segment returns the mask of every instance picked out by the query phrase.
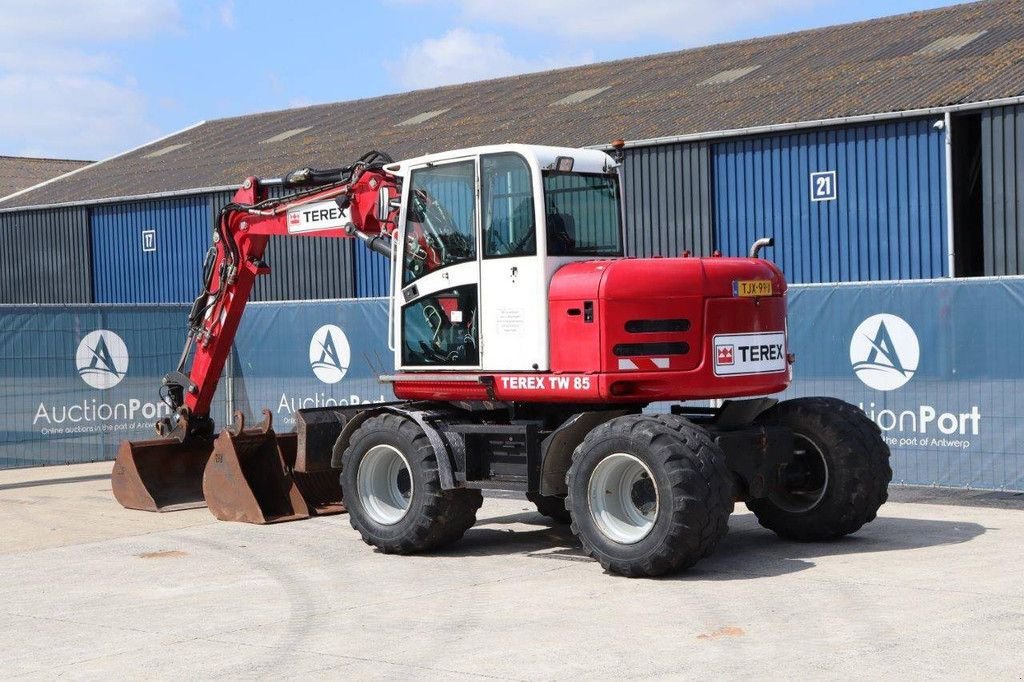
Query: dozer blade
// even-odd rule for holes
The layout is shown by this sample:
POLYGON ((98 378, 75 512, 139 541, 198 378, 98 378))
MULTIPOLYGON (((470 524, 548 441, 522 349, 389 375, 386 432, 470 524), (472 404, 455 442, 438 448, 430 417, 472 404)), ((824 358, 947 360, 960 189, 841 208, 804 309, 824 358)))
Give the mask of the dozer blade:
POLYGON ((278 438, 272 429, 269 411, 264 410, 264 422, 255 429, 244 429, 244 419, 240 413, 235 413, 235 425, 224 429, 215 441, 202 478, 202 490, 211 513, 220 520, 264 524, 309 518, 311 512, 288 469, 278 444, 278 438))
POLYGON ((152 440, 121 443, 111 475, 112 491, 118 502, 126 508, 148 511, 163 512, 206 506, 202 489, 203 474, 214 442, 198 438, 181 438, 172 434, 167 437, 152 440))

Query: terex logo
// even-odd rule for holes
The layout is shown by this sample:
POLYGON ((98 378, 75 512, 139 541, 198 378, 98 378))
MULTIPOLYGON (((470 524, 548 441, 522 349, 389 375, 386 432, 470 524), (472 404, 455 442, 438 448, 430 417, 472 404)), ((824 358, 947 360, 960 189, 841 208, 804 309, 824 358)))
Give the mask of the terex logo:
POLYGON ((730 365, 734 364, 735 351, 733 345, 724 345, 717 348, 717 364, 722 365, 730 365))
POLYGON ((108 330, 100 329, 87 334, 81 341, 76 352, 76 368, 82 379, 93 388, 108 389, 118 384, 126 374, 129 362, 128 352, 124 341, 115 333, 108 330))
POLYGON ((714 356, 714 372, 716 376, 735 376, 784 372, 788 369, 785 348, 786 337, 784 332, 761 332, 759 333, 721 334, 713 336, 714 356))
POLYGON ((912 327, 900 317, 889 314, 878 314, 865 319, 854 332, 850 345, 850 359, 852 367, 858 378, 868 387, 882 391, 890 391, 900 388, 910 380, 918 369, 920 350, 918 339, 912 327))
POLYGON ((288 232, 297 233, 321 231, 343 228, 348 224, 349 220, 348 212, 339 207, 335 201, 325 201, 306 205, 300 208, 295 208, 288 211, 288 232))
POLYGON ((347 337, 341 329, 334 325, 329 324, 321 327, 313 334, 309 349, 309 359, 311 368, 318 379, 325 383, 331 384, 339 382, 345 375, 349 366, 351 350, 347 337))

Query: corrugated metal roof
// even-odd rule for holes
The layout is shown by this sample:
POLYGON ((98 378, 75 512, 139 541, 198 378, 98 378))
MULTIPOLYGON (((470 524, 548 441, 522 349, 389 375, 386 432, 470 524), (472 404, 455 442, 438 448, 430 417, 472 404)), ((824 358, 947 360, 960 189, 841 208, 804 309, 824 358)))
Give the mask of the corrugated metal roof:
POLYGON ((987 0, 980 2, 833 27, 650 56, 379 97, 211 121, 1 203, 0 207, 43 205, 235 185, 249 175, 276 176, 300 166, 329 167, 346 164, 371 148, 385 151, 397 159, 456 148, 507 142, 588 146, 616 139, 634 140, 944 106, 1024 95, 1024 0, 987 0), (985 31, 983 35, 960 49, 932 54, 913 54, 936 41, 985 31), (734 81, 711 86, 699 85, 723 72, 754 66, 761 67, 734 81), (258 144, 261 140, 301 126, 313 129, 282 144, 258 144), (596 88, 609 88, 601 94, 568 107, 549 104, 596 88), (189 143, 174 153, 147 160, 155 148, 189 143), (445 114, 424 120, 424 112, 445 114))
POLYGON ((30 187, 87 165, 92 162, 88 161, 19 157, 0 156, 0 197, 6 196, 17 191, 30 187))

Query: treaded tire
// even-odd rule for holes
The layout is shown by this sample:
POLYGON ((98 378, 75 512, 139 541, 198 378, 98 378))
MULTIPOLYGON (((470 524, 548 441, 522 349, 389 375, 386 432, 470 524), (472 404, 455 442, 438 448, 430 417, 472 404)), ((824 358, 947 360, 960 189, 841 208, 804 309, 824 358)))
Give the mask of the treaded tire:
POLYGON ((560 524, 569 524, 571 521, 571 516, 569 511, 566 507, 566 498, 560 497, 544 496, 538 493, 527 493, 527 499, 535 505, 538 512, 543 516, 547 517, 560 524))
POLYGON ((427 551, 457 541, 475 523, 476 513, 483 501, 480 490, 461 489, 441 490, 436 455, 423 430, 408 418, 393 414, 382 414, 368 419, 356 429, 342 458, 341 482, 351 526, 359 532, 364 542, 378 548, 385 553, 409 554, 427 551), (391 445, 408 460, 412 489, 408 510, 397 523, 386 525, 377 522, 368 514, 359 493, 357 477, 360 461, 376 445, 391 445))
POLYGON ((786 511, 774 497, 747 501, 747 506, 756 516, 760 524, 784 538, 805 542, 833 540, 852 533, 876 518, 878 509, 887 499, 887 489, 892 476, 889 460, 890 452, 877 425, 855 406, 833 398, 814 397, 790 400, 777 404, 758 417, 758 423, 773 424, 790 428, 796 436, 804 437, 818 449, 827 469, 827 482, 819 500, 806 511, 786 511))
POLYGON ((572 510, 572 530, 588 555, 597 560, 605 570, 630 577, 657 576, 689 567, 712 553, 728 528, 728 518, 733 508, 733 482, 722 452, 705 431, 682 417, 671 415, 629 415, 610 420, 592 430, 575 450, 566 480, 568 488, 567 507, 572 510), (617 541, 602 530, 592 514, 589 492, 591 478, 600 461, 621 453, 634 457, 646 466, 658 495, 657 511, 648 534, 634 543, 617 541))

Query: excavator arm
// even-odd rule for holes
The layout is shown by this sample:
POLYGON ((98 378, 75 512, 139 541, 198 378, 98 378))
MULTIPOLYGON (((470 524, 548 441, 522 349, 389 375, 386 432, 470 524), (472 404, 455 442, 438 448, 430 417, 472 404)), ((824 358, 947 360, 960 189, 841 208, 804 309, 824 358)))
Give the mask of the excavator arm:
POLYGON ((185 345, 177 367, 164 377, 161 393, 172 414, 155 424, 160 439, 121 442, 111 478, 114 496, 124 507, 158 512, 207 505, 217 518, 258 523, 281 521, 343 510, 337 473, 329 468, 329 456, 316 462, 297 461, 297 434, 274 434, 268 411, 261 426, 246 431, 242 414, 236 412, 234 424, 215 437, 210 407, 256 277, 271 272, 263 257, 271 235, 362 239, 370 249, 390 257, 400 193, 399 178, 385 170, 391 157, 372 151, 348 167, 326 171, 303 168, 280 179, 248 178, 220 213, 204 263, 200 292, 190 310, 185 345), (274 186, 291 193, 270 198, 274 186))
POLYGON ((352 166, 334 171, 298 170, 279 180, 247 179, 228 205, 221 211, 203 269, 202 288, 190 311, 186 344, 177 368, 163 379, 163 396, 174 415, 158 424, 158 433, 171 434, 181 417, 188 417, 192 432, 211 434, 213 426, 209 416, 210 406, 243 313, 257 277, 271 272, 263 257, 269 238, 274 235, 332 238, 359 238, 375 251, 390 255, 390 232, 397 210, 391 201, 400 194, 397 179, 382 168, 391 159, 374 151, 352 166), (275 185, 306 190, 275 199, 268 198, 268 189, 275 185))

